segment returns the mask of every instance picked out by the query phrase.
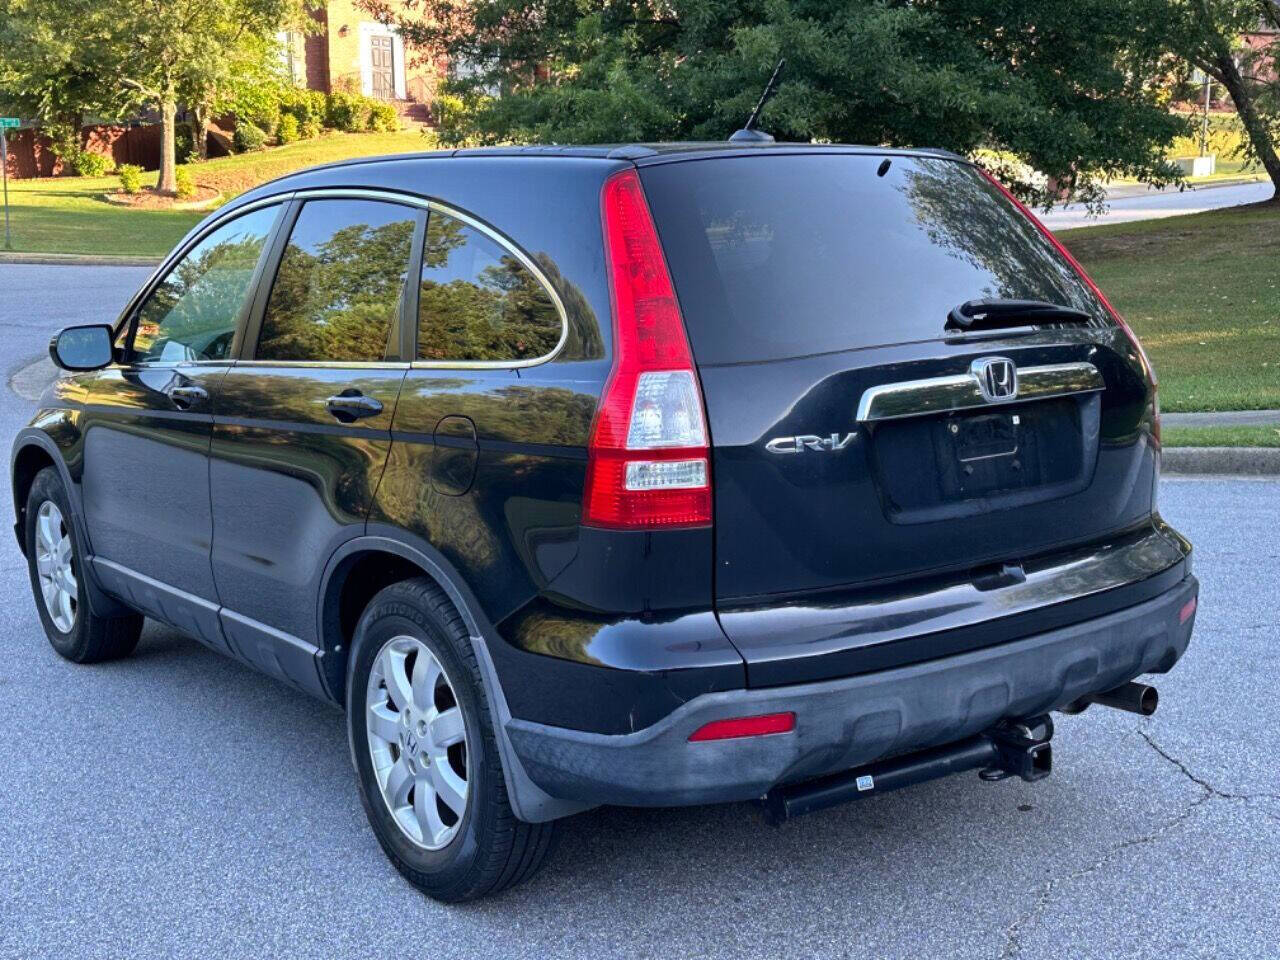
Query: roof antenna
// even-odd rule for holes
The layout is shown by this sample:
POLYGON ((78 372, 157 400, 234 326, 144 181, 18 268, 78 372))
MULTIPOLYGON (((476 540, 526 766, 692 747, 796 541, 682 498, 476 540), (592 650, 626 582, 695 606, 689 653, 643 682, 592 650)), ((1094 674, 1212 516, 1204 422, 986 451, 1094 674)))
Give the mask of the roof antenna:
POLYGON ((784 58, 779 60, 757 104, 743 127, 732 134, 728 141, 734 143, 774 143, 774 137, 765 132, 754 129, 754 125, 757 121, 763 108, 776 91, 776 85, 780 74, 786 62, 784 58))

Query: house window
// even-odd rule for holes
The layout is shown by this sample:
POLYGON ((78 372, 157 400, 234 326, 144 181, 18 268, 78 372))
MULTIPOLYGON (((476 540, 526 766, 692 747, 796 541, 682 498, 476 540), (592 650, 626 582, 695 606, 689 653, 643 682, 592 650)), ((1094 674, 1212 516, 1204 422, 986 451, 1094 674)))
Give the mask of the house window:
POLYGON ((296 61, 295 50, 297 44, 296 35, 291 31, 280 31, 275 35, 279 46, 280 62, 287 72, 291 81, 296 83, 299 79, 298 65, 296 61))

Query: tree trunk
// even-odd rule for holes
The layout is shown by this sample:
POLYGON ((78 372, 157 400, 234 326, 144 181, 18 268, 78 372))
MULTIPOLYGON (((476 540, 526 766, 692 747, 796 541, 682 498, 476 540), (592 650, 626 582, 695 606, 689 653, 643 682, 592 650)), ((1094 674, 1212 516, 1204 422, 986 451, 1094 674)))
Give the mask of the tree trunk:
POLYGON ((210 121, 207 108, 200 106, 192 106, 190 126, 196 155, 201 162, 208 159, 208 133, 210 121))
POLYGON ((162 135, 160 164, 156 190, 161 193, 169 195, 176 195, 176 177, 175 173, 176 161, 175 136, 176 130, 176 99, 170 94, 165 96, 161 104, 162 126, 162 135))
POLYGON ((1280 202, 1280 157, 1266 123, 1260 115, 1253 97, 1229 50, 1221 48, 1214 51, 1213 68, 1231 97, 1254 150, 1276 189, 1272 202, 1280 202))

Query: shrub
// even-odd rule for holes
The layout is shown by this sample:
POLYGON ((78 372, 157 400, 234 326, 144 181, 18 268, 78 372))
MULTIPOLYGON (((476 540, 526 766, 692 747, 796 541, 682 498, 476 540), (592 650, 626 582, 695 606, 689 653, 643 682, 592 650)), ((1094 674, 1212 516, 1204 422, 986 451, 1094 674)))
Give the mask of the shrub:
POLYGON ((137 194, 141 189, 141 180, 143 171, 141 167, 133 164, 122 164, 117 169, 117 173, 120 180, 122 190, 127 194, 137 194))
POLYGON ((465 103, 462 97, 455 94, 441 91, 436 94, 432 107, 432 111, 437 121, 441 123, 456 123, 467 112, 465 103))
POLYGON ((487 108, 490 98, 486 96, 444 89, 439 91, 432 105, 432 115, 436 122, 439 139, 443 144, 454 147, 479 145, 482 141, 477 137, 475 120, 476 116, 487 108))
POLYGON ((80 176, 97 177, 104 176, 113 169, 114 165, 112 158, 100 154, 79 150, 72 156, 70 164, 75 173, 80 176))
POLYGON ((300 126, 297 117, 291 113, 282 113, 281 117, 276 129, 276 139, 281 144, 293 143, 298 140, 300 135, 300 126))
POLYGON ((302 123, 299 131, 301 139, 313 139, 320 136, 322 132, 322 122, 318 119, 309 119, 302 123))
POLYGON ((278 123, 281 112, 282 99, 288 91, 277 81, 260 82, 255 80, 244 83, 237 88, 233 99, 231 112, 235 115, 237 126, 247 123, 264 130, 274 129, 278 123))
POLYGON ((192 173, 189 167, 185 166, 177 166, 175 170, 176 193, 179 198, 185 199, 193 197, 196 192, 196 184, 192 173))
POLYGON ((198 154, 196 150, 194 134, 191 126, 184 123, 177 126, 175 130, 175 153, 176 163, 180 164, 192 162, 198 160, 198 154))
POLYGON ((327 126, 346 132, 360 132, 368 129, 371 103, 369 99, 357 94, 340 91, 334 91, 328 96, 325 122, 327 126))
POLYGON ((264 131, 253 123, 242 121, 238 121, 233 137, 233 144, 237 152, 247 152, 259 150, 265 146, 267 137, 264 131))
POLYGON ((367 130, 374 132, 393 132, 399 129, 399 116, 392 104, 380 101, 371 101, 370 106, 369 117, 367 123, 367 130))
POLYGON ((297 88, 287 88, 281 93, 280 106, 282 118, 288 114, 295 118, 300 130, 311 122, 318 126, 324 123, 327 107, 326 95, 319 91, 297 88))

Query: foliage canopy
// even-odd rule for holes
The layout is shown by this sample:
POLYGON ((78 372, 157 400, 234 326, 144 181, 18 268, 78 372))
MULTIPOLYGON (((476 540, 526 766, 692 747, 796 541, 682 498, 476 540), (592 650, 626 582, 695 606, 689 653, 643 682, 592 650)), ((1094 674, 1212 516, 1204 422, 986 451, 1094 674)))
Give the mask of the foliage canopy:
POLYGON ((1163 149, 1187 122, 1169 113, 1156 78, 1169 69, 1164 0, 818 0, 414 0, 407 15, 365 0, 416 44, 446 53, 460 67, 450 87, 468 109, 448 112, 453 140, 570 142, 723 139, 744 123, 779 57, 788 60, 777 94, 765 108, 760 126, 779 138, 941 147, 980 156, 1028 199, 1046 202, 1054 184, 1088 201, 1098 201, 1100 178, 1125 175, 1161 185, 1178 177, 1163 149), (1054 183, 1030 177, 1028 167, 1044 172, 1054 183))

